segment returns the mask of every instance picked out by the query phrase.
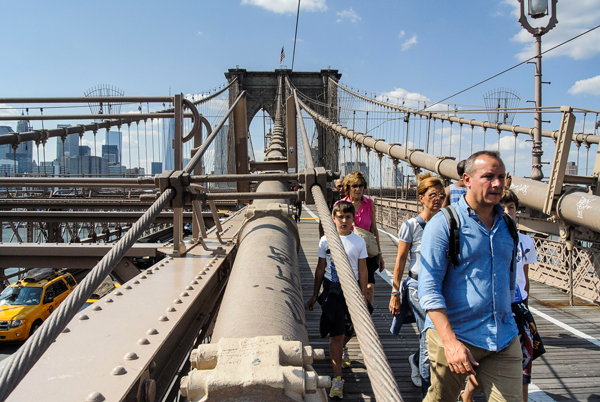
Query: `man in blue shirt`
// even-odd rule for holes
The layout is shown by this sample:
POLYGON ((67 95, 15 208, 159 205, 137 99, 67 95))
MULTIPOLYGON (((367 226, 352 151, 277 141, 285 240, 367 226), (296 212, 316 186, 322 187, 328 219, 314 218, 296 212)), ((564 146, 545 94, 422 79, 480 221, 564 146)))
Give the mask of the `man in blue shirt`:
POLYGON ((428 313, 425 328, 431 364, 431 386, 424 401, 456 401, 467 375, 475 374, 488 400, 501 401, 521 401, 520 383, 521 379, 521 355, 516 324, 512 315, 511 304, 514 298, 515 272, 511 268, 514 251, 514 243, 503 217, 503 208, 499 205, 505 184, 505 167, 497 152, 480 151, 467 158, 463 179, 467 188, 467 194, 455 206, 460 222, 458 265, 454 266, 448 254, 450 233, 446 218, 443 214, 436 214, 425 228, 422 242, 418 292, 421 305, 428 313))

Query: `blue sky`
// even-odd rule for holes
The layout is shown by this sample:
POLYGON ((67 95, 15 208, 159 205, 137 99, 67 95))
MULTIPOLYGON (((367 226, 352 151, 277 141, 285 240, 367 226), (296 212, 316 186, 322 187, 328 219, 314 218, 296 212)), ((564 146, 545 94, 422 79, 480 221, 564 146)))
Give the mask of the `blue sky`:
MULTIPOLYGON (((285 65, 291 68, 297 0, 205 0, 170 2, 158 1, 18 1, 0 0, 3 38, 1 51, 4 61, 0 66, 0 97, 31 96, 81 96, 85 90, 99 84, 110 84, 122 89, 126 95, 167 95, 171 92, 198 93, 225 83, 224 72, 237 66, 250 70, 272 70, 277 68, 281 47, 285 46, 285 65)), ((370 92, 401 94, 415 98, 437 101, 501 71, 533 55, 533 38, 517 23, 517 0, 409 1, 302 0, 294 67, 295 71, 317 71, 330 66, 343 74, 341 82, 370 92)), ((596 110, 600 110, 600 33, 599 29, 546 55, 543 60, 544 80, 553 83, 544 87, 544 106, 569 105, 596 110)), ((558 3, 558 25, 543 38, 543 49, 548 48, 600 24, 600 0, 562 1, 558 3)), ((457 104, 483 106, 483 94, 499 87, 512 88, 522 95, 522 102, 534 98, 534 73, 532 65, 524 65, 448 101, 457 104)), ((532 117, 516 118, 515 124, 531 126, 532 117)), ((15 113, 2 108, 1 114, 15 113)), ((553 121, 550 128, 555 128, 559 121, 553 121)))

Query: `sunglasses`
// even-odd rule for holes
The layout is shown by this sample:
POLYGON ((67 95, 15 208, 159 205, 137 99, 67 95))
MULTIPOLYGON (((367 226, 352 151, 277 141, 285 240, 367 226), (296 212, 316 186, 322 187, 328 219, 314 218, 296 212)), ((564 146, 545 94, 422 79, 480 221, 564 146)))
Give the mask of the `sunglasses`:
POLYGON ((431 199, 436 199, 434 198, 438 197, 443 200, 444 198, 445 200, 446 194, 444 193, 439 193, 433 192, 426 195, 431 199))
POLYGON ((338 189, 342 189, 343 187, 343 185, 336 185, 335 188, 338 189))
POLYGON ((363 184, 354 184, 350 186, 353 188, 363 188, 366 186, 363 184))

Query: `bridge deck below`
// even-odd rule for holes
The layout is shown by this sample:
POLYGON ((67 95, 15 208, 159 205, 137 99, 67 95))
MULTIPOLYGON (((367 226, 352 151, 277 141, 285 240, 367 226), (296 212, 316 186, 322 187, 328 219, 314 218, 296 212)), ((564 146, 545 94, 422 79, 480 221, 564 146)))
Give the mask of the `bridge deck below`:
MULTIPOLYGON (((546 348, 546 354, 534 361, 532 380, 533 384, 530 388, 530 401, 600 401, 600 308, 581 299, 575 299, 575 306, 569 306, 569 298, 564 293, 537 282, 531 282, 530 306, 546 348)), ((376 276, 375 293, 375 309, 372 317, 404 401, 420 401, 420 390, 411 383, 408 356, 416 350, 418 343, 416 325, 405 325, 398 339, 390 334, 391 317, 388 308, 391 285, 380 276, 376 276)), ((318 237, 318 224, 305 210, 299 226, 302 248, 299 256, 304 297, 307 301, 312 295, 314 275, 317 259, 318 237)), ((356 337, 349 342, 349 352, 354 367, 344 370, 344 400, 355 401, 370 401, 375 399, 356 337)), ((321 311, 317 303, 313 312, 306 312, 311 346, 325 349, 327 359, 313 365, 320 375, 333 375, 328 353, 328 339, 320 338, 318 328, 321 311)), ((392 274, 398 245, 388 234, 381 237, 386 270, 392 274)), ((395 229, 383 229, 394 237, 395 229)), ((483 400, 481 393, 475 400, 483 400)))

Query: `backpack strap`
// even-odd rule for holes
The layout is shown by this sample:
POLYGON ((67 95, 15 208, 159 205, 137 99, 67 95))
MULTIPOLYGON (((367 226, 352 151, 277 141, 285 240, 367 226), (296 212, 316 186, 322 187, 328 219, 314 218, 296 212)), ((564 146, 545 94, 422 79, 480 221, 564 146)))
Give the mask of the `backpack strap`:
POLYGON ((506 212, 503 216, 509 232, 513 240, 514 246, 513 255, 511 263, 511 272, 514 271, 514 267, 516 260, 515 256, 518 251, 519 241, 519 237, 517 228, 516 223, 506 212))
POLYGON ((449 240, 449 246, 447 251, 447 255, 450 259, 455 268, 458 264, 458 256, 460 252, 460 242, 459 238, 460 228, 460 221, 458 217, 457 213, 455 209, 452 205, 448 205, 448 206, 441 209, 447 221, 450 235, 449 240))

